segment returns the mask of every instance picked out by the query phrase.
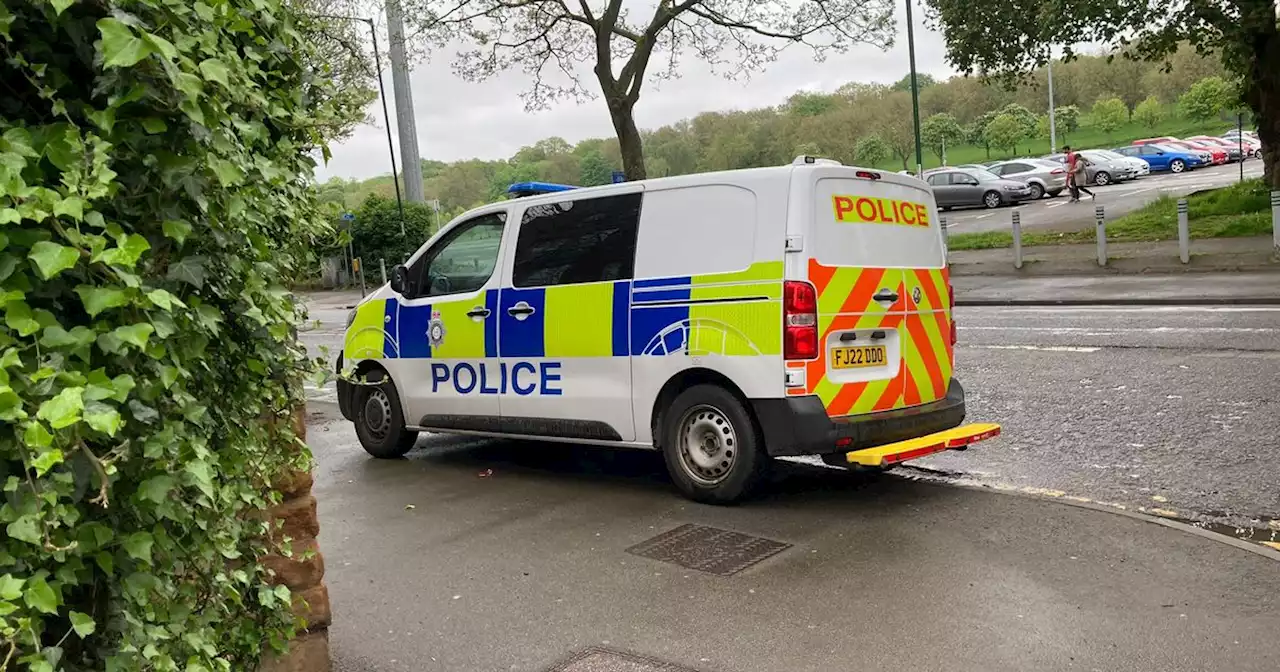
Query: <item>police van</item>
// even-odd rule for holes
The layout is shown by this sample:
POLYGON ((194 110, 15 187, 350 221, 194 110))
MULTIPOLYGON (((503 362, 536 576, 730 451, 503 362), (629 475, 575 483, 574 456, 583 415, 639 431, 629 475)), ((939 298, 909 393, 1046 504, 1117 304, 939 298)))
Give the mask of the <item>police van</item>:
POLYGON ((338 365, 340 406, 367 452, 379 458, 399 457, 412 448, 420 431, 662 450, 672 479, 687 497, 716 504, 737 501, 759 484, 774 456, 817 455, 832 464, 882 467, 940 450, 961 448, 999 433, 998 425, 961 425, 965 415, 964 389, 953 376, 955 329, 943 234, 929 186, 913 177, 839 165, 830 160, 800 157, 790 165, 647 180, 587 188, 512 186, 520 197, 474 209, 446 225, 351 312, 338 365))

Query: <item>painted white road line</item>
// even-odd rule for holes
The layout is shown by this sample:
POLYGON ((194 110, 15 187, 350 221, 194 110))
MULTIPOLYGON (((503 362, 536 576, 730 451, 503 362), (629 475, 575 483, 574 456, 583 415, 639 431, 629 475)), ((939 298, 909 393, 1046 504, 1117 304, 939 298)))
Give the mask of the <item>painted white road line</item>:
POLYGON ((1093 353, 1101 350, 1101 347, 1059 346, 1010 345, 965 345, 961 344, 956 347, 962 349, 1010 350, 1019 350, 1053 352, 1093 353))
POLYGON ((980 220, 992 217, 995 213, 987 213, 989 214, 980 215, 975 218, 975 219, 980 220))

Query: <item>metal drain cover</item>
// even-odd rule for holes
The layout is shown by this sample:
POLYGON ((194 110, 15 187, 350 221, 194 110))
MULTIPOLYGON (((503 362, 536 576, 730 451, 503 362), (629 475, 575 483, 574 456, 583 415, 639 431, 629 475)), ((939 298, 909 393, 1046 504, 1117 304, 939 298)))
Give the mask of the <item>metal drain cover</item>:
POLYGON ((656 560, 673 563, 687 568, 722 576, 730 576, 788 548, 790 544, 722 529, 694 524, 686 524, 627 549, 629 553, 656 560))
POLYGON ((650 658, 596 647, 591 647, 576 654, 568 660, 552 668, 547 672, 696 672, 695 670, 650 658))

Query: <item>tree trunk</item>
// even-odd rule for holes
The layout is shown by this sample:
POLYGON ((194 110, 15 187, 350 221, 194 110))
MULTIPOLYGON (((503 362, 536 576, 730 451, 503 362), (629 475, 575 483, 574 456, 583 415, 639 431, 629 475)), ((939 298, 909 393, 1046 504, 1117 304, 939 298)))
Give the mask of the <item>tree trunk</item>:
POLYGON ((1252 112, 1262 146, 1262 159, 1264 163, 1264 181, 1271 190, 1280 190, 1280 73, 1275 66, 1280 60, 1280 30, 1277 30, 1275 7, 1270 1, 1255 0, 1242 14, 1241 25, 1248 32, 1252 49, 1244 82, 1244 101, 1252 112))
POLYGON ((640 133, 635 123, 633 113, 634 103, 614 98, 610 100, 608 104, 611 118, 619 144, 624 173, 627 181, 643 180, 647 178, 642 139, 640 133))

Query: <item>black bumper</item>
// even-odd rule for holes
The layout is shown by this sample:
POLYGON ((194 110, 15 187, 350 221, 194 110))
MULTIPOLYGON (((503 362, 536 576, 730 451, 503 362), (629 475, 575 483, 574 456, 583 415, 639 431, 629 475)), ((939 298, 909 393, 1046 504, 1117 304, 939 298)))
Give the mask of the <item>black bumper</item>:
POLYGON ((819 398, 813 395, 772 399, 756 399, 751 401, 763 433, 767 452, 771 456, 809 455, 851 451, 918 437, 959 426, 965 418, 964 390, 959 381, 953 379, 944 398, 931 403, 907 408, 864 415, 829 417, 819 398), (837 439, 850 438, 851 444, 837 446, 837 439))
POLYGON ((338 376, 336 385, 339 409, 342 416, 349 421, 354 421, 353 408, 353 403, 354 391, 356 386, 341 377, 343 366, 343 356, 340 352, 336 360, 335 372, 338 376))

